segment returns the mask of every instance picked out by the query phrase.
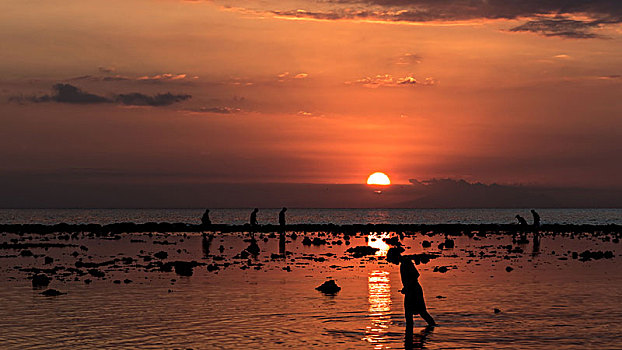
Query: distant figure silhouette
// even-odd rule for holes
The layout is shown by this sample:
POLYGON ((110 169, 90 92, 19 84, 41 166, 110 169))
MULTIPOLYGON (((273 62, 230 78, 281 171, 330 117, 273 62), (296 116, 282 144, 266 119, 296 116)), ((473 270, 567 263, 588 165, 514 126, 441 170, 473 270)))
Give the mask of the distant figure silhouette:
POLYGON ((533 226, 537 228, 538 227, 540 227, 540 217, 538 213, 534 210, 531 210, 531 211, 533 218, 533 226))
POLYGON ((526 220, 521 216, 519 215, 517 215, 515 216, 521 226, 528 226, 528 224, 526 220))
POLYGON ((287 210, 287 208, 285 207, 283 207, 279 214, 279 225, 281 226, 285 226, 286 222, 285 217, 285 213, 287 210))
POLYGON ((409 257, 405 257, 401 255, 403 248, 394 248, 389 249, 387 253, 386 260, 391 263, 396 264, 400 266, 400 274, 403 287, 401 291, 404 295, 404 305, 406 324, 406 335, 412 335, 413 325, 414 325, 413 316, 418 314, 427 322, 429 326, 436 326, 435 321, 427 311, 422 288, 418 281, 420 274, 409 257))
POLYGON ((250 219, 250 225, 252 226, 256 226, 258 225, 257 218, 257 212, 260 210, 257 208, 255 208, 251 214, 250 219))
POLYGON ((209 215, 209 209, 206 209, 201 219, 202 226, 207 226, 211 225, 211 221, 209 215))

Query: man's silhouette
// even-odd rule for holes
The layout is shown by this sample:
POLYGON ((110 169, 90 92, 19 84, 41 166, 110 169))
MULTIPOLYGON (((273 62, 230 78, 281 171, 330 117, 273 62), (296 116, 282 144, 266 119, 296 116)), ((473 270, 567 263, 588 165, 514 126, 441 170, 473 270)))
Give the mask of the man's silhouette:
POLYGON ((211 221, 209 215, 209 209, 206 209, 201 219, 202 226, 207 226, 211 225, 211 221))
POLYGON ((391 263, 400 265, 400 274, 403 287, 401 291, 404 295, 404 305, 406 324, 406 334, 411 336, 414 323, 413 319, 414 315, 419 315, 427 322, 429 326, 436 326, 435 321, 427 311, 422 288, 418 281, 420 275, 410 258, 400 255, 404 248, 390 248, 387 253, 386 260, 391 263))
POLYGON ((521 226, 528 226, 528 224, 526 220, 521 216, 519 215, 517 215, 515 216, 521 226))
POLYGON ((279 214, 279 225, 281 226, 285 226, 286 222, 285 217, 285 213, 287 210, 287 208, 285 207, 283 207, 279 214))
POLYGON ((535 210, 531 210, 531 211, 533 218, 533 226, 536 227, 540 227, 540 220, 541 222, 540 216, 535 210))
POLYGON ((252 226, 256 226, 258 225, 257 218, 257 212, 260 210, 257 208, 255 208, 251 214, 250 217, 250 225, 252 226))

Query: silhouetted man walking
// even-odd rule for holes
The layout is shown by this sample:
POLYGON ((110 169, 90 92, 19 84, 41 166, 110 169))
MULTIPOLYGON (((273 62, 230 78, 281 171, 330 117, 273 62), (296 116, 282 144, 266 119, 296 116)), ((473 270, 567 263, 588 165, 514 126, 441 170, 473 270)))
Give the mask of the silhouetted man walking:
POLYGON ((420 274, 409 257, 405 257, 401 255, 403 248, 390 248, 387 253, 386 260, 391 263, 400 265, 400 274, 403 286, 401 291, 404 295, 404 305, 406 324, 406 335, 412 335, 413 327, 414 323, 413 319, 414 315, 419 315, 427 322, 429 326, 435 326, 436 324, 433 318, 427 311, 422 288, 418 281, 420 274))
POLYGON ((535 210, 531 210, 531 211, 533 218, 533 226, 536 227, 540 227, 540 220, 541 222, 540 216, 535 210))
POLYGON ((252 226, 256 226, 258 225, 257 218, 257 212, 260 210, 257 208, 255 208, 251 214, 250 219, 250 225, 252 226))
POLYGON ((281 226, 285 226, 286 222, 285 217, 285 213, 287 210, 287 208, 285 207, 283 207, 279 214, 279 225, 281 226))
POLYGON ((203 227, 211 225, 211 221, 209 215, 209 209, 206 209, 201 219, 202 225, 203 227))

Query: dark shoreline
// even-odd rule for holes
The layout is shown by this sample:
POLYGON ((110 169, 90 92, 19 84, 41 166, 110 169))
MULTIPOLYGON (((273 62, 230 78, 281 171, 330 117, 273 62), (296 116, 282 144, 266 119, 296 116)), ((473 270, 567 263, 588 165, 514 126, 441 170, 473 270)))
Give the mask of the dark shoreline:
MULTIPOLYGON (((128 233, 145 233, 149 232, 164 233, 218 232, 226 233, 237 232, 252 232, 265 233, 278 232, 284 230, 290 232, 320 232, 351 235, 360 233, 381 232, 397 232, 406 234, 423 233, 441 233, 455 235, 481 233, 513 234, 519 232, 531 232, 537 230, 532 226, 522 226, 515 224, 350 224, 346 225, 328 224, 294 224, 283 227, 276 225, 262 225, 258 226, 217 224, 206 226, 196 224, 176 223, 134 223, 128 222, 102 225, 98 224, 73 224, 61 223, 53 225, 33 224, 0 224, 0 233, 32 233, 41 234, 64 233, 90 233, 101 235, 128 233)), ((565 233, 622 233, 622 225, 612 224, 602 225, 580 224, 546 224, 537 228, 538 232, 565 233)))

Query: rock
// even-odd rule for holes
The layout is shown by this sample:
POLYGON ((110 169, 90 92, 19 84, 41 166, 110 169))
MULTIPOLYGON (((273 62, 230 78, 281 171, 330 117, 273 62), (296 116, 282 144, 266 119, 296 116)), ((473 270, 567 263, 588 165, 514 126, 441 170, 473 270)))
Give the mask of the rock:
POLYGON ((325 239, 317 238, 317 237, 313 239, 312 244, 317 246, 327 244, 327 241, 325 239))
POLYGON ((46 287, 48 286, 51 280, 51 278, 44 274, 37 274, 33 276, 32 281, 32 286, 33 288, 46 287))
POLYGON ((51 264, 54 260, 53 258, 49 257, 46 256, 44 259, 44 264, 51 264))
POLYGON ((57 296, 65 294, 67 294, 54 289, 48 289, 41 293, 39 293, 45 296, 57 296))
POLYGON ((372 255, 376 253, 379 249, 368 246, 358 246, 356 247, 348 248, 345 252, 351 253, 355 258, 359 258, 368 255, 372 255))
POLYGON ((305 237, 302 242, 302 244, 306 246, 310 246, 312 243, 311 239, 309 237, 305 237))
POLYGON ((85 284, 89 284, 93 282, 92 281, 91 279, 85 279, 84 282, 85 284))
POLYGON ((176 273, 179 275, 184 276, 192 276, 193 274, 193 269, 195 266, 195 262, 175 261, 173 265, 176 273))
POLYGON ((208 272, 210 272, 215 271, 220 269, 220 267, 216 264, 209 264, 211 265, 207 265, 207 268, 206 266, 208 272))
POLYGON ((88 272, 91 275, 95 277, 99 277, 100 278, 105 276, 105 274, 104 272, 97 269, 89 269, 88 272))
POLYGON ((155 253, 154 256, 155 257, 162 260, 168 258, 168 253, 164 251, 162 251, 155 253))
POLYGON ((501 313, 501 310, 497 308, 494 308, 494 313, 496 314, 501 313))
POLYGON ((330 280, 325 282, 321 285, 315 288, 319 291, 326 294, 335 294, 341 290, 341 287, 338 286, 334 280, 330 280))
POLYGON ((509 266, 507 266, 505 270, 508 272, 514 271, 513 270, 513 268, 509 266))
POLYGON ((438 272, 442 273, 446 273, 448 270, 448 268, 444 266, 442 266, 438 268, 438 272))
POLYGON ((426 240, 423 240, 421 244, 423 248, 427 248, 431 247, 431 242, 426 240))
POLYGON ((126 284, 132 283, 132 280, 128 279, 125 279, 123 282, 126 284))
POLYGON ((402 245, 400 241, 399 237, 395 236, 390 238, 385 238, 383 239, 385 243, 389 244, 387 245, 397 246, 399 246, 398 247, 402 245))
POLYGON ((113 283, 116 284, 121 284, 121 281, 119 280, 114 280, 113 283))
POLYGON ((441 295, 437 295, 436 298, 439 299, 446 299, 446 297, 441 295))
POLYGON ((29 256, 33 256, 34 255, 31 250, 26 249, 21 251, 20 252, 20 256, 25 257, 29 256))
POLYGON ((444 247, 448 249, 453 248, 454 248, 455 245, 454 240, 447 238, 444 243, 444 247))

